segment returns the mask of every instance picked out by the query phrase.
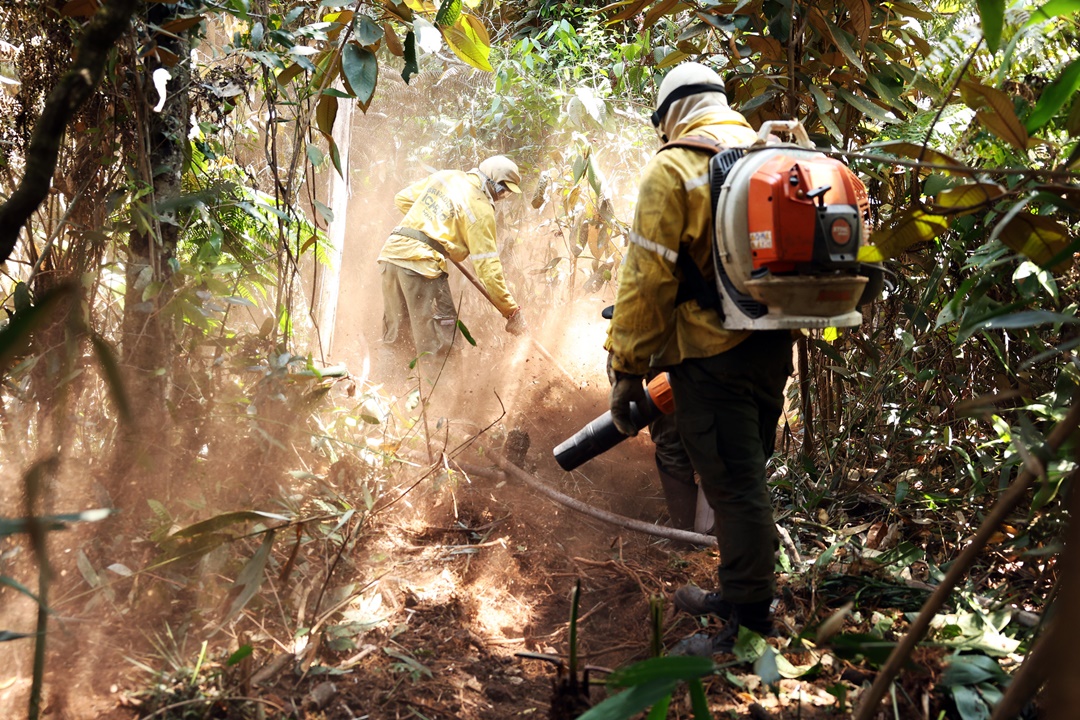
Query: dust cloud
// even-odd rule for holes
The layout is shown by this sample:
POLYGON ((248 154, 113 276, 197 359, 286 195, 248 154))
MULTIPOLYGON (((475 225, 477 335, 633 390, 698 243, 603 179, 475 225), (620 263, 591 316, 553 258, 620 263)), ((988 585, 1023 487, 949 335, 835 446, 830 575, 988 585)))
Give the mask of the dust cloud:
MULTIPOLYGON (((532 463, 559 476, 560 468, 546 462, 552 448, 606 409, 607 385, 603 344, 609 322, 601 317, 602 308, 614 302, 614 280, 585 292, 582 288, 592 271, 587 247, 575 263, 569 240, 579 222, 553 195, 538 211, 529 204, 541 172, 556 173, 565 170, 534 154, 475 147, 476 159, 504 151, 523 168, 523 193, 497 203, 498 241, 508 283, 530 326, 525 336, 514 337, 504 332, 502 317, 454 267, 449 269, 451 286, 461 320, 478 344, 472 348, 459 333, 454 354, 434 385, 418 383, 406 369, 400 369, 412 379, 402 384, 380 372, 375 362, 382 328, 382 300, 377 256, 389 232, 401 219, 392 199, 399 190, 436 169, 413 160, 424 155, 429 138, 417 138, 413 147, 406 131, 385 136, 386 118, 359 114, 354 125, 352 185, 331 362, 343 362, 368 390, 387 394, 394 402, 404 402, 419 387, 426 402, 429 426, 448 423, 474 433, 502 417, 493 435, 517 428, 529 433, 532 463), (551 264, 555 257, 562 258, 553 270, 551 264), (366 158, 378 158, 366 166, 366 158)), ((596 141, 593 158, 606 177, 615 217, 629 222, 637 174, 648 155, 629 157, 596 141)), ((582 178, 579 208, 597 204, 587 181, 582 178)), ((463 157, 453 168, 468 171, 477 161, 463 157)), ((614 231, 611 237, 621 257, 625 241, 614 231)), ((401 109, 387 108, 387 117, 402 116, 401 109)))
MULTIPOLYGON (((417 466, 388 468, 397 483, 422 473, 439 455, 467 444, 459 460, 484 463, 487 450, 502 452, 507 436, 524 433, 529 445, 523 467, 573 497, 609 511, 648 522, 661 521, 667 514, 657 482, 652 444, 645 432, 567 474, 554 461, 552 449, 607 409, 606 352, 603 347, 609 323, 600 312, 614 302, 615 280, 590 284, 601 264, 595 257, 597 248, 574 243, 583 218, 595 213, 598 200, 585 177, 572 189, 569 168, 555 165, 553 148, 522 150, 474 147, 474 156, 431 167, 413 159, 430 153, 429 138, 413 138, 403 128, 387 136, 384 119, 371 114, 358 116, 353 127, 353 176, 331 363, 344 363, 360 381, 359 393, 374 392, 397 408, 394 417, 418 416, 416 389, 422 390, 425 414, 396 453, 417 466), (458 333, 455 351, 434 385, 417 382, 415 370, 404 383, 380 372, 376 360, 382 327, 382 300, 377 257, 386 238, 401 219, 392 199, 399 190, 436 169, 470 170, 482 158, 500 152, 508 155, 522 167, 522 192, 496 204, 497 240, 508 284, 530 327, 522 338, 506 334, 502 317, 454 267, 449 268, 451 288, 462 321, 478 344, 473 348, 458 333), (538 209, 531 203, 542 173, 558 179, 548 189, 546 202, 538 209)), ((591 151, 615 219, 629 225, 640 172, 652 151, 638 127, 629 127, 593 138, 591 151)), ((613 536, 612 528, 584 530, 580 516, 527 489, 508 483, 492 489, 488 497, 516 517, 527 517, 541 524, 570 553, 595 551, 597 539, 613 536)), ((411 496, 409 505, 415 519, 437 525, 455 524, 458 507, 436 489, 428 497, 411 496)), ((610 238, 616 270, 626 245, 620 231, 613 225, 610 238)), ((487 581, 505 584, 505 565, 487 581)), ((387 117, 408 116, 402 108, 387 108, 387 117)), ((440 92, 432 87, 418 87, 417 92, 440 92)))

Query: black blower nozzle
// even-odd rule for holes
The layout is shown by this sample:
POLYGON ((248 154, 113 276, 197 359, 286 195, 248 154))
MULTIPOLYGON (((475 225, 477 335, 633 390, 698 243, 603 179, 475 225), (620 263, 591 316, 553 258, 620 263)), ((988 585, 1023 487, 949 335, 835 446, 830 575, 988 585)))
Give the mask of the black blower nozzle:
MULTIPOLYGON (((614 425, 609 410, 589 423, 574 435, 554 448, 553 453, 558 464, 566 471, 572 471, 589 460, 609 450, 627 438, 614 425)), ((642 405, 631 403, 631 421, 637 430, 643 429, 662 414, 668 414, 674 410, 667 373, 661 373, 646 386, 645 401, 642 405)))

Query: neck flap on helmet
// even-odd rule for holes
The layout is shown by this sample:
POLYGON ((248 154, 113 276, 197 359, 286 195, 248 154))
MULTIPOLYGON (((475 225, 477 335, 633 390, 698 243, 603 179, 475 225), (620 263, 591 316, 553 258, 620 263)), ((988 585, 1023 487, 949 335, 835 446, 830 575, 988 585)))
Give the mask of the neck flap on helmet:
POLYGON ((673 103, 679 100, 692 95, 709 92, 718 92, 726 96, 724 87, 716 84, 695 83, 681 86, 672 90, 664 100, 651 115, 651 121, 655 129, 660 127, 660 125, 673 103))

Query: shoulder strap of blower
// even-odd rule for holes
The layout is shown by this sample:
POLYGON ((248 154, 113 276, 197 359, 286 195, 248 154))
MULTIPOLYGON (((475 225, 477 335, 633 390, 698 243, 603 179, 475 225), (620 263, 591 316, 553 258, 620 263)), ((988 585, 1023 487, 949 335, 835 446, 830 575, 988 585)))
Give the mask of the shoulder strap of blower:
MULTIPOLYGON (((723 319, 720 296, 715 283, 707 281, 700 269, 690 256, 686 245, 680 245, 676 261, 676 265, 684 276, 678 288, 675 302, 677 306, 692 299, 697 301, 702 309, 716 309, 723 319)), ((720 142, 706 136, 687 136, 665 143, 657 152, 661 152, 673 148, 682 148, 697 151, 713 156, 724 149, 720 142)), ((714 208, 716 199, 712 198, 714 208)))

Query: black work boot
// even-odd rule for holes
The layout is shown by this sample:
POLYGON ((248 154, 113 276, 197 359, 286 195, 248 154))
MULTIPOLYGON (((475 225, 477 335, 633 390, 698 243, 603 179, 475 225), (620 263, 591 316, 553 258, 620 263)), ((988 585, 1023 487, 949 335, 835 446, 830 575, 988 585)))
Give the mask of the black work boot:
POLYGON ((698 493, 697 486, 694 482, 692 474, 688 482, 684 479, 676 477, 659 468, 658 462, 658 473, 672 527, 679 529, 692 531, 694 527, 698 493))
POLYGON ((740 627, 744 627, 764 637, 776 637, 776 631, 772 621, 771 612, 771 599, 750 603, 730 604, 731 610, 730 616, 724 627, 713 639, 713 653, 731 653, 738 638, 740 627))
POLYGON ((720 591, 707 591, 695 586, 688 585, 678 588, 674 594, 673 601, 676 608, 695 616, 711 614, 726 622, 732 615, 735 606, 723 599, 720 591))

